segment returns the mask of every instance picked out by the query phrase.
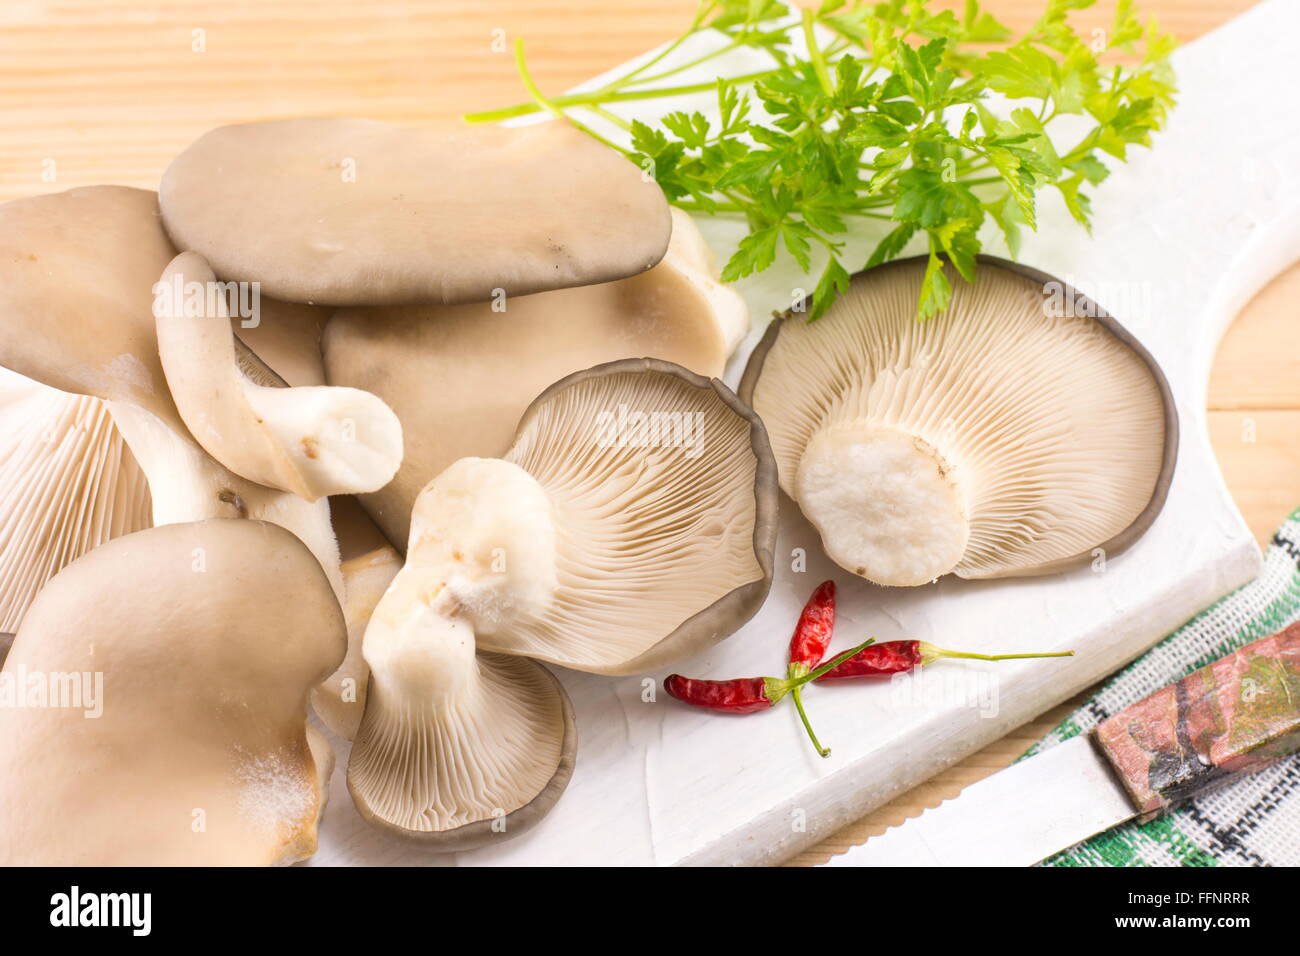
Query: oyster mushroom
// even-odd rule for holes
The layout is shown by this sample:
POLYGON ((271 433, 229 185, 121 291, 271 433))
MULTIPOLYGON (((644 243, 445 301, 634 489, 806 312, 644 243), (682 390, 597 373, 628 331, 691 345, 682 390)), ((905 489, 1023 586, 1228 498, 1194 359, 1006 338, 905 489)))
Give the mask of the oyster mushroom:
POLYGON ((402 421, 406 455, 392 483, 362 498, 363 505, 397 547, 404 546, 415 499, 429 479, 463 456, 500 456, 510 445, 519 416, 538 393, 567 374, 615 359, 652 356, 677 363, 706 376, 721 375, 727 360, 748 330, 748 312, 738 294, 713 279, 711 255, 689 215, 674 211, 672 239, 663 261, 646 273, 620 281, 508 299, 500 309, 490 303, 454 306, 419 306, 339 310, 328 323, 322 341, 328 383, 364 389, 385 401, 402 421))
POLYGON ((469 849, 516 835, 537 822, 555 803, 572 773, 576 741, 571 703, 559 684, 541 665, 527 659, 476 653, 475 626, 505 622, 525 609, 543 611, 556 577, 554 531, 545 494, 521 468, 498 460, 462 459, 433 480, 418 498, 404 565, 379 602, 366 630, 362 652, 372 674, 367 703, 348 766, 348 786, 362 817, 386 831, 448 851, 469 849))
POLYGON ((53 578, 32 605, 0 674, 11 692, 30 693, 33 683, 58 677, 61 694, 76 687, 82 699, 0 707, 0 861, 7 865, 258 865, 293 862, 313 854, 332 759, 327 744, 307 727, 307 692, 339 663, 346 643, 342 616, 319 563, 290 532, 267 522, 214 519, 147 530, 115 539, 75 561, 53 578))
POLYGON ((722 384, 661 361, 641 359, 615 362, 566 377, 538 397, 522 419, 515 444, 505 458, 460 458, 428 484, 416 501, 405 563, 373 613, 362 647, 371 675, 367 704, 348 767, 349 788, 363 817, 387 830, 446 849, 464 849, 520 832, 551 808, 572 773, 575 739, 567 697, 546 670, 523 655, 595 672, 624 674, 655 668, 729 636, 757 610, 770 587, 776 504, 775 471, 760 422, 722 384))
MULTIPOLYGON (((259 384, 241 369, 225 299, 216 295, 191 304, 184 296, 168 295, 155 302, 159 354, 173 400, 190 433, 212 457, 237 475, 267 487, 293 493, 310 502, 324 496, 377 490, 390 480, 402 459, 401 427, 392 411, 377 397, 355 388, 320 386, 279 387, 259 384)), ((205 262, 193 253, 181 253, 163 270, 159 289, 211 288, 217 279, 205 262)))
POLYGON ((563 122, 518 128, 454 125, 414 128, 361 119, 305 118, 220 127, 202 136, 172 162, 161 179, 160 199, 167 232, 180 249, 200 253, 222 278, 260 282, 266 294, 289 301, 336 305, 485 302, 500 293, 516 295, 613 280, 649 269, 664 255, 670 230, 668 206, 658 186, 631 163, 563 122))
MULTIPOLYGON (((149 481, 154 525, 216 517, 263 517, 293 531, 316 554, 342 600, 338 555, 326 500, 313 501, 239 477, 210 456, 192 437, 171 397, 160 358, 153 313, 155 284, 176 254, 161 228, 155 193, 118 186, 94 186, 0 204, 0 365, 56 388, 103 399, 149 481)), ((257 358, 241 351, 245 374, 256 370, 257 358)), ((263 300, 263 322, 275 301, 263 300)))
POLYGON ((39 589, 64 566, 107 540, 150 527, 150 499, 146 479, 116 428, 103 402, 89 396, 66 394, 0 368, 0 487, 0 632, 14 633, 39 589))
POLYGON ((1046 574, 1094 559, 1094 548, 1113 556, 1137 539, 1155 518, 1165 499, 1177 455, 1177 418, 1169 387, 1149 353, 1106 312, 1048 275, 991 257, 984 257, 974 284, 950 278, 955 293, 948 311, 924 323, 914 319, 914 302, 926 265, 919 259, 902 260, 862 272, 820 320, 810 324, 795 316, 774 323, 750 359, 740 390, 768 426, 782 486, 816 528, 828 555, 846 569, 881 585, 920 585, 949 573, 968 578, 1046 574))

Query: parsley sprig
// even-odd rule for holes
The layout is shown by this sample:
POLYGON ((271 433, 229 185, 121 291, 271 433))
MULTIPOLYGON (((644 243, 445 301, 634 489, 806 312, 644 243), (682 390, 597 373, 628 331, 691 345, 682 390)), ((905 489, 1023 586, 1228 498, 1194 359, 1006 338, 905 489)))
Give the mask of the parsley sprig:
POLYGON ((1015 256, 1023 228, 1035 229, 1037 196, 1046 186, 1058 191, 1073 219, 1090 228, 1090 198, 1085 190, 1101 183, 1109 173, 1102 154, 1124 161, 1130 145, 1148 146, 1174 103, 1174 80, 1168 59, 1175 42, 1151 20, 1141 21, 1131 0, 1119 0, 1111 28, 1082 37, 1068 21, 1071 11, 1091 6, 1094 0, 1049 0, 1041 19, 1018 39, 974 0, 966 0, 963 13, 931 10, 926 0, 829 0, 797 17, 780 0, 702 0, 689 29, 655 56, 593 90, 548 98, 535 86, 518 40, 515 59, 532 102, 467 117, 471 122, 497 121, 544 110, 567 118, 652 173, 672 204, 699 215, 743 217, 748 230, 721 276, 731 282, 770 267, 782 248, 808 273, 824 255, 808 318, 815 320, 848 285, 850 270, 896 258, 919 236, 930 256, 916 310, 922 319, 943 311, 952 293, 941 262, 947 259, 967 282, 974 278, 981 226, 990 218, 1015 256), (715 90, 717 118, 698 112, 669 111, 656 124, 625 120, 609 108, 628 101, 665 98, 715 90), (720 76, 711 83, 673 83, 681 75, 741 46, 762 52, 771 66, 744 75, 720 76), (718 35, 721 43, 675 67, 664 67, 667 57, 704 31, 718 35), (870 229, 880 236, 867 262, 845 261, 845 237, 870 229), (625 130, 627 148, 600 136, 574 114, 582 109, 625 130), (1067 145, 1048 128, 1068 115, 1084 133, 1067 145), (1012 107, 1003 119, 985 105, 990 93, 1006 97, 1012 107), (1114 50, 1128 54, 1129 65, 1102 65, 1114 50))

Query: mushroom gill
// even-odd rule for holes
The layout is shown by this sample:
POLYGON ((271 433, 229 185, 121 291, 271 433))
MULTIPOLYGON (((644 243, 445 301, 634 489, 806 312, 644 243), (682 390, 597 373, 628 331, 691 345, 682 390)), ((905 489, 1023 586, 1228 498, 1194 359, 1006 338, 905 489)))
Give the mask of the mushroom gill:
POLYGON ((100 399, 65 393, 0 369, 0 418, 6 423, 0 449, 0 632, 15 633, 37 592, 63 567, 106 541, 150 526, 150 499, 147 481, 100 399))
POLYGON ((913 309, 925 264, 909 259, 868 270, 813 324, 793 316, 774 323, 751 359, 740 389, 768 426, 782 486, 820 532, 827 554, 849 571, 884 585, 919 585, 951 572, 966 579, 1047 573, 1088 559, 1097 547, 1112 555, 1135 540, 1159 512, 1170 480, 1176 449, 1177 424, 1169 389, 1153 360, 1127 332, 1095 305, 1047 275, 983 256, 976 282, 956 281, 950 308, 927 322, 916 321, 913 309))
POLYGON ((358 809, 368 820, 407 839, 429 843, 447 851, 468 849, 517 835, 542 817, 562 792, 573 769, 573 717, 568 700, 552 675, 534 661, 500 655, 472 654, 460 663, 457 686, 423 696, 413 693, 410 685, 394 689, 389 683, 390 668, 381 667, 372 679, 369 704, 354 745, 354 755, 348 767, 348 785, 358 809))
POLYGON ((482 632, 479 643, 488 650, 525 655, 576 669, 608 674, 637 673, 688 655, 736 630, 761 604, 770 583, 776 505, 774 469, 761 423, 723 385, 662 362, 642 359, 611 363, 566 378, 542 394, 523 416, 515 443, 504 458, 530 473, 552 502, 557 530, 557 587, 544 614, 519 616, 506 627, 482 632))

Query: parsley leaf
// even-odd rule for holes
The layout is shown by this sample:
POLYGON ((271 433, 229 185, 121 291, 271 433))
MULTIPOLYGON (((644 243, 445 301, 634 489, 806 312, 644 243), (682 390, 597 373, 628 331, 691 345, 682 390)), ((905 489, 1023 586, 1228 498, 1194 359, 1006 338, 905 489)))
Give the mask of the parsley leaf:
POLYGON ((1095 0, 1045 0, 1040 19, 1019 38, 972 0, 959 10, 931 10, 928 0, 823 0, 815 10, 796 10, 780 0, 703 0, 688 30, 661 52, 594 90, 543 99, 527 74, 521 47, 517 61, 535 102, 467 117, 472 121, 499 120, 544 109, 564 115, 595 137, 576 115, 585 111, 624 130, 624 153, 659 184, 670 202, 697 215, 733 217, 748 229, 721 273, 725 282, 743 279, 787 256, 806 273, 821 269, 808 318, 814 321, 848 285, 851 271, 897 258, 918 237, 925 236, 928 261, 916 309, 921 319, 947 308, 952 292, 945 262, 966 282, 974 279, 982 224, 992 219, 1013 257, 1019 253, 1024 228, 1036 229, 1038 195, 1051 186, 1080 226, 1091 227, 1091 196, 1132 146, 1147 147, 1174 105, 1173 38, 1139 16, 1133 0, 1117 0, 1112 26, 1099 45, 1093 33, 1085 41, 1071 25, 1070 14, 1095 0), (617 114, 620 103, 711 92, 717 97, 717 118, 696 110, 666 109, 657 123, 626 121, 617 114), (705 84, 683 82, 679 75, 737 47, 753 52, 767 67, 705 84), (683 66, 665 67, 667 55, 704 32, 724 39, 683 66), (866 262, 844 262, 845 240, 854 234, 876 239, 866 262), (1066 144, 1053 131, 1060 116, 1073 116, 1086 132, 1066 144), (1012 101, 1005 118, 994 115, 984 104, 994 94, 1012 101), (1124 54, 1129 65, 1114 63, 1113 50, 1124 54))

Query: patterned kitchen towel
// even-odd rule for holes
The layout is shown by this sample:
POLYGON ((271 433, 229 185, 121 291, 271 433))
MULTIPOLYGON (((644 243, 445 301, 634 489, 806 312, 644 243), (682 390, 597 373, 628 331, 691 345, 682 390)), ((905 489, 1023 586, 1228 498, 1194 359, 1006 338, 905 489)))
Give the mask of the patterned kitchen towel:
MULTIPOLYGON (((1188 803, 1168 816, 1143 824, 1129 822, 1081 843, 1043 862, 1043 866, 1300 866, 1300 756, 1294 756, 1188 803)), ((1076 735, 1092 730, 1103 720, 1163 686, 1260 637, 1267 636, 1300 619, 1300 507, 1280 526, 1265 554, 1263 570, 1259 577, 1201 613, 1122 671, 1027 753, 1026 757, 1076 735)))

